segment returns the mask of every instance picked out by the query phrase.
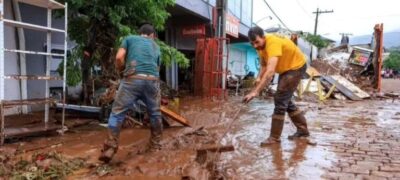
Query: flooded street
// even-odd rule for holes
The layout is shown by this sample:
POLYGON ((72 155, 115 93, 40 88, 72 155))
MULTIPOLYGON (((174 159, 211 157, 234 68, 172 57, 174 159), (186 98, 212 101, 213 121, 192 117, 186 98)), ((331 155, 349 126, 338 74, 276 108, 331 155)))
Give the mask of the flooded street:
POLYGON ((34 153, 55 151, 68 158, 85 158, 85 166, 69 175, 69 179, 91 179, 95 178, 116 179, 205 179, 214 178, 237 179, 360 179, 400 179, 400 171, 400 101, 384 101, 370 100, 355 102, 330 100, 325 103, 305 102, 297 102, 298 106, 306 112, 312 140, 317 142, 316 146, 308 145, 306 140, 302 139, 293 141, 288 140, 287 136, 295 132, 295 127, 286 116, 281 144, 268 147, 260 147, 260 143, 268 137, 270 130, 270 120, 274 105, 272 99, 256 100, 248 105, 242 105, 239 98, 232 97, 226 102, 211 102, 207 100, 188 98, 180 100, 179 108, 174 108, 191 122, 193 128, 186 128, 176 124, 164 130, 163 150, 156 153, 136 154, 146 144, 150 134, 148 129, 140 128, 130 128, 122 131, 119 151, 110 165, 103 165, 97 159, 103 142, 106 136, 106 129, 94 123, 68 131, 64 136, 53 135, 46 137, 38 137, 11 142, 0 148, 4 152, 17 154, 13 159, 28 158, 34 153), (200 154, 196 150, 209 146, 216 146, 225 132, 220 144, 226 146, 230 145, 234 146, 234 151, 223 152, 219 154, 207 153, 204 161, 199 161, 200 154))

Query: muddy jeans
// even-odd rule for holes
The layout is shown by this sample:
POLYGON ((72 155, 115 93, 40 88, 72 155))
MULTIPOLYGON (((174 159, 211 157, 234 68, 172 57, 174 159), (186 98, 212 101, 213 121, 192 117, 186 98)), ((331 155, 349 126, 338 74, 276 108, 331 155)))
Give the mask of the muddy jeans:
POLYGON ((291 98, 296 90, 299 83, 307 69, 307 65, 305 65, 299 69, 295 70, 291 70, 279 75, 279 79, 277 91, 275 94, 274 99, 275 106, 274 111, 274 115, 282 115, 284 116, 286 112, 290 113, 294 112, 298 109, 291 98))
POLYGON ((127 112, 133 105, 137 100, 142 100, 146 104, 148 113, 150 118, 150 122, 151 126, 158 126, 161 121, 160 102, 161 94, 159 81, 147 80, 128 78, 124 78, 121 82, 118 90, 112 107, 112 111, 109 118, 108 122, 108 126, 111 131, 115 134, 119 134, 122 124, 125 118, 127 112))

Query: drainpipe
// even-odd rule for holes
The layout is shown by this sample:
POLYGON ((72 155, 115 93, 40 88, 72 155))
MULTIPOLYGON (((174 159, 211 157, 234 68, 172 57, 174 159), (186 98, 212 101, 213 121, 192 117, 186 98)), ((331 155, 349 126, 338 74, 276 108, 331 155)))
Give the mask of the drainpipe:
MULTIPOLYGON (((24 29, 22 28, 17 28, 18 45, 18 49, 22 50, 26 50, 25 41, 24 29)), ((19 61, 20 75, 26 75, 26 55, 22 53, 19 53, 19 61)), ((16 21, 21 21, 21 14, 18 1, 16 0, 12 0, 13 13, 16 21)), ((27 80, 20 80, 20 95, 21 99, 28 99, 27 96, 27 80)), ((28 113, 28 109, 27 105, 23 105, 22 108, 22 113, 24 114, 28 113)))
MULTIPOLYGON (((226 37, 226 21, 227 5, 228 1, 226 0, 218 0, 217 2, 218 14, 219 26, 218 30, 219 30, 218 36, 225 39, 226 37)), ((225 67, 227 67, 227 63, 228 59, 224 56, 223 58, 222 65, 223 67, 221 68, 225 71, 225 67)), ((222 89, 226 89, 226 77, 224 74, 222 77, 222 89)), ((222 54, 225 55, 227 54, 227 47, 225 42, 223 45, 222 54)), ((227 72, 224 72, 225 75, 227 72)), ((224 42, 226 41, 221 41, 224 42)))
MULTIPOLYGON (((227 7, 228 1, 226 0, 222 0, 222 14, 221 18, 222 24, 222 38, 226 39, 226 19, 227 7)), ((227 67, 228 62, 227 56, 223 56, 223 61, 222 66, 223 66, 222 68, 224 72, 222 78, 222 88, 225 89, 226 89, 226 75, 227 73, 225 68, 227 67)), ((228 50, 226 49, 228 48, 226 43, 223 43, 223 50, 222 54, 225 55, 227 55, 228 50)), ((225 42, 227 41, 222 41, 225 42)), ((231 2, 232 4, 232 1, 231 2)))

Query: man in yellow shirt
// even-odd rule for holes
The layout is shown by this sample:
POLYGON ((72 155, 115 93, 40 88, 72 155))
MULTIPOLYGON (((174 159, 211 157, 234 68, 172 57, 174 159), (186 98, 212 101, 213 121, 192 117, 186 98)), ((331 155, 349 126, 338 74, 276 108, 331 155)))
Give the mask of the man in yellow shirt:
POLYGON ((308 137, 310 133, 309 133, 304 113, 297 108, 292 99, 293 94, 295 91, 307 68, 305 57, 301 51, 290 39, 276 35, 268 34, 264 36, 264 31, 259 27, 253 27, 249 30, 248 34, 251 44, 257 51, 260 58, 260 62, 261 66, 259 74, 256 80, 256 87, 248 94, 244 97, 243 102, 248 103, 255 97, 268 85, 275 73, 279 73, 279 79, 277 91, 274 96, 274 102, 275 106, 272 118, 270 135, 268 139, 264 141, 261 145, 268 145, 280 143, 280 138, 283 128, 286 111, 297 129, 296 133, 289 136, 289 139, 293 139, 301 137, 308 137))

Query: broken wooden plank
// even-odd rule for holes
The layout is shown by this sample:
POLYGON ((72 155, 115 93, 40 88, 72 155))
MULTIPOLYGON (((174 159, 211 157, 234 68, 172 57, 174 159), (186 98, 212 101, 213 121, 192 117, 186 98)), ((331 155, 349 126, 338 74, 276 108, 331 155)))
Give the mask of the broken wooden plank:
POLYGON ((132 124, 136 124, 142 126, 143 126, 143 123, 142 123, 127 115, 126 116, 126 121, 124 122, 131 122, 127 124, 129 125, 127 126, 131 127, 134 125, 132 124))
POLYGON ((225 152, 234 151, 235 149, 233 145, 227 145, 221 146, 214 145, 210 146, 202 147, 201 149, 197 149, 198 152, 206 151, 215 152, 225 152))
POLYGON ((316 77, 320 77, 321 75, 314 67, 310 66, 309 66, 306 71, 306 73, 310 76, 316 77))
MULTIPOLYGON (((336 86, 332 93, 332 95, 335 99, 342 100, 347 100, 347 97, 343 95, 343 94, 336 90, 336 86)), ((330 90, 333 86, 333 85, 329 83, 329 82, 322 78, 320 80, 322 86, 326 89, 330 90)))
POLYGON ((183 117, 176 113, 170 110, 166 107, 165 106, 161 106, 160 109, 163 114, 169 117, 173 120, 185 126, 189 126, 190 127, 189 121, 183 117))
POLYGON ((200 164, 206 164, 209 166, 214 164, 215 158, 218 152, 219 153, 233 151, 234 151, 234 146, 230 145, 224 145, 220 146, 214 145, 208 145, 210 146, 202 147, 202 148, 197 150, 196 159, 194 160, 200 164))
POLYGON ((363 99, 371 97, 370 96, 370 95, 362 90, 358 87, 342 76, 338 75, 332 75, 331 77, 339 83, 341 84, 354 93, 354 94, 363 99))
POLYGON ((337 89, 343 94, 347 97, 352 100, 363 100, 359 97, 353 92, 343 85, 339 83, 334 79, 330 76, 322 76, 321 78, 333 85, 336 85, 336 89, 337 89))
POLYGON ((393 98, 397 98, 400 97, 400 94, 399 93, 395 93, 391 92, 393 93, 384 93, 384 97, 385 96, 393 98))

